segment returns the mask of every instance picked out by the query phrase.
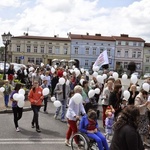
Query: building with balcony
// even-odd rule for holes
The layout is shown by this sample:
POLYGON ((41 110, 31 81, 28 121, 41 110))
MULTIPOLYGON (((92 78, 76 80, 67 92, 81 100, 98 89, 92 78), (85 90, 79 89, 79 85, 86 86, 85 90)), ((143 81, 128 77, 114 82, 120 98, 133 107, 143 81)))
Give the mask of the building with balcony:
POLYGON ((39 66, 42 61, 44 64, 52 64, 52 60, 55 59, 63 59, 70 60, 70 44, 71 42, 69 38, 63 38, 55 36, 53 37, 35 36, 31 36, 27 34, 26 34, 22 36, 15 36, 11 38, 11 42, 10 47, 8 51, 11 55, 11 62, 21 63, 26 65, 32 63, 39 66))
POLYGON ((112 36, 114 39, 116 43, 115 53, 115 57, 114 66, 115 70, 118 70, 122 65, 122 67, 125 73, 126 71, 127 73, 127 69, 128 63, 132 61, 136 63, 136 71, 142 74, 143 70, 143 53, 144 45, 145 41, 141 38, 135 37, 128 37, 130 36, 126 34, 122 34, 119 36, 112 36))
POLYGON ((109 68, 113 70, 114 64, 114 59, 115 45, 115 41, 113 37, 105 36, 101 36, 101 34, 90 35, 87 33, 86 35, 74 34, 69 33, 68 35, 71 41, 71 59, 72 59, 76 60, 77 64, 76 62, 77 67, 88 69, 90 69, 93 65, 96 60, 100 54, 101 53, 105 50, 107 50, 109 61, 109 68))

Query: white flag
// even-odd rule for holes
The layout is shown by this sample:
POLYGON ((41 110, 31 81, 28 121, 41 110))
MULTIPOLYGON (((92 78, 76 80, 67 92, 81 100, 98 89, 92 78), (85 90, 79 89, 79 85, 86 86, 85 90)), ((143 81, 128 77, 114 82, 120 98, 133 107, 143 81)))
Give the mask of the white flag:
POLYGON ((101 53, 100 54, 99 56, 93 65, 94 66, 99 66, 100 67, 106 64, 109 64, 108 55, 107 54, 107 50, 105 50, 101 53))

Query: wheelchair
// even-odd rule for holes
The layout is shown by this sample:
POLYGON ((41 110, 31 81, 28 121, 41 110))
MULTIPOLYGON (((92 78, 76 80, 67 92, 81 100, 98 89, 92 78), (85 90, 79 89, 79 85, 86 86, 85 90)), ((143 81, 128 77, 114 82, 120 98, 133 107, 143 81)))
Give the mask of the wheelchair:
POLYGON ((95 140, 90 138, 85 134, 80 132, 78 132, 72 136, 71 141, 71 149, 74 150, 78 150, 78 147, 80 147, 80 150, 99 150, 99 149, 95 140), (79 144, 77 145, 75 142, 75 137, 76 139, 77 140, 79 144))

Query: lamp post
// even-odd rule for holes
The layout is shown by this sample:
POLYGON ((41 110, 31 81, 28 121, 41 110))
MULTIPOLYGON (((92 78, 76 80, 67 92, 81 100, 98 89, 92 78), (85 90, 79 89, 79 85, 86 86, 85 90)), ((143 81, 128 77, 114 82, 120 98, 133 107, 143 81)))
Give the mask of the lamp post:
POLYGON ((4 54, 4 69, 3 80, 6 80, 6 69, 7 55, 7 50, 8 46, 10 43, 12 35, 11 35, 9 31, 7 35, 5 32, 2 36, 3 44, 5 45, 4 54))

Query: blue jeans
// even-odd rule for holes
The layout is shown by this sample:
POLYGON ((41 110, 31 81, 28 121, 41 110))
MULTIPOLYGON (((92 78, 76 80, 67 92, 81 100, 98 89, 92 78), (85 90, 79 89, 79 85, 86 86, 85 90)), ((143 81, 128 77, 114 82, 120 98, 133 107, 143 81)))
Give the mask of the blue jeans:
POLYGON ((88 137, 93 139, 97 142, 99 150, 109 150, 108 145, 106 139, 101 133, 101 132, 98 131, 97 133, 88 133, 87 135, 88 137))
POLYGON ((64 119, 65 119, 66 107, 66 100, 61 100, 63 101, 60 101, 62 105, 63 106, 58 107, 55 114, 57 115, 55 116, 58 116, 60 112, 60 111, 62 107, 61 120, 64 119))
POLYGON ((8 105, 9 99, 9 95, 4 95, 5 106, 7 107, 8 105))

